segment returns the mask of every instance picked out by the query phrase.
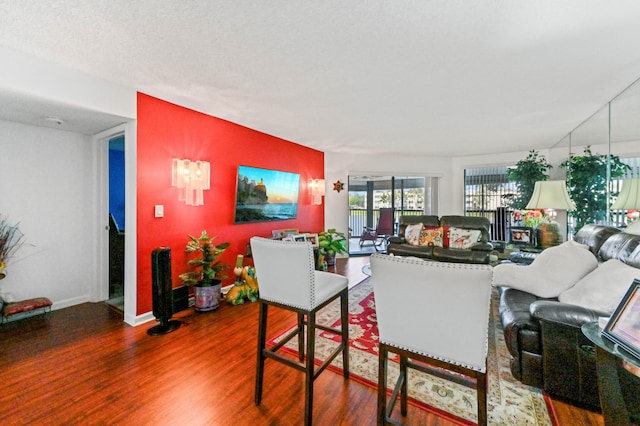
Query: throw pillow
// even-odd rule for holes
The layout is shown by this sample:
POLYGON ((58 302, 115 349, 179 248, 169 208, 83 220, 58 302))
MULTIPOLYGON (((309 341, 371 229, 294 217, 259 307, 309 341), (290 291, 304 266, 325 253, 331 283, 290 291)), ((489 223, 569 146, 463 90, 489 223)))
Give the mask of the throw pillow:
POLYGON ((604 262, 593 271, 579 281, 572 287, 561 293, 558 298, 560 302, 572 304, 587 308, 607 312, 610 316, 616 308, 635 278, 640 278, 640 270, 631 266, 627 265, 616 259, 611 259, 604 262))
POLYGON ((424 226, 421 231, 419 243, 420 246, 430 246, 443 247, 443 242, 442 227, 424 226))
POLYGON ((449 247, 459 249, 469 249, 478 242, 481 236, 481 231, 479 230, 461 228, 451 227, 449 229, 449 247))
POLYGON ((420 236, 423 226, 422 222, 417 224, 407 225, 405 231, 405 238, 407 242, 412 245, 419 245, 420 236))
POLYGON ((573 241, 569 241, 557 246, 549 248, 540 253, 530 265, 525 266, 505 263, 494 267, 493 283, 497 286, 506 286, 527 292, 543 298, 553 298, 558 296, 596 268, 598 264, 596 257, 588 250, 588 246, 577 243, 573 241))

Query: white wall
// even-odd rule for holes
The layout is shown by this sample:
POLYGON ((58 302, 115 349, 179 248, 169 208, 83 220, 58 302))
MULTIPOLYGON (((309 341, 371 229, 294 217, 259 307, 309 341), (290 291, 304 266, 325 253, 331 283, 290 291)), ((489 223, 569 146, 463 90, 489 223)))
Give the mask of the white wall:
POLYGON ((89 300, 94 266, 94 242, 91 236, 91 225, 95 215, 92 184, 94 180, 93 153, 90 137, 74 133, 4 121, 0 122, 0 214, 11 222, 20 222, 19 228, 25 235, 25 244, 7 264, 7 277, 0 282, 0 291, 12 293, 18 300, 45 295, 52 300, 56 309, 89 300))
MULTIPOLYGON (((99 272, 99 253, 97 237, 107 219, 106 210, 100 211, 100 191, 106 190, 98 169, 102 167, 98 141, 86 135, 4 121, 0 121, 0 214, 20 224, 26 243, 8 264, 8 276, 0 282, 0 292, 10 292, 18 299, 40 296, 49 297, 54 303, 53 308, 58 309, 86 301, 96 301, 95 282, 99 272)), ((23 53, 0 47, 0 89, 50 105, 54 110, 57 105, 66 105, 90 114, 118 116, 131 127, 126 140, 127 150, 135 152, 135 119, 137 115, 136 91, 23 53)), ((127 169, 135 192, 135 164, 127 169)), ((135 221, 135 201, 127 212, 131 223, 135 221)), ((127 251, 135 253, 135 246, 127 251)), ((135 292, 135 278, 131 283, 135 292)), ((135 305, 130 308, 135 315, 135 305)))
POLYGON ((30 55, 5 48, 0 46, 0 88, 5 88, 16 93, 54 101, 90 110, 134 119, 137 113, 136 108, 136 91, 132 89, 104 80, 77 71, 30 55))

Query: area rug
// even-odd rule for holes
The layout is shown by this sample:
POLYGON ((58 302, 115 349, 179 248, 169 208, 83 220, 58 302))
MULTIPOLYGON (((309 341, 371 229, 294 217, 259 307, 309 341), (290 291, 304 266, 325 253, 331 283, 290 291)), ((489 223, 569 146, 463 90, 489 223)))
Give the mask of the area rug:
MULTIPOLYGON (((498 314, 498 297, 496 291, 492 298, 489 328, 488 375, 488 423, 495 425, 530 425, 549 426, 558 424, 551 402, 538 389, 524 385, 513 378, 509 368, 509 356, 504 341, 498 314)), ((352 380, 356 380, 377 388, 378 354, 378 334, 374 300, 370 278, 349 290, 350 376, 352 380)), ((455 423, 465 425, 477 423, 477 396, 475 390, 428 374, 410 370, 408 391, 411 403, 455 423)), ((316 341, 316 360, 324 360, 338 344, 339 338, 329 333, 318 331, 316 341)), ((323 324, 334 326, 340 324, 339 305, 336 301, 321 311, 318 316, 318 321, 323 324)), ((398 373, 397 361, 389 364, 389 389, 395 383, 398 373)), ((341 373, 342 364, 341 357, 337 357, 328 369, 341 373)), ((297 352, 297 339, 292 339, 284 348, 297 352)), ((269 344, 275 343, 291 329, 287 329, 269 344)))

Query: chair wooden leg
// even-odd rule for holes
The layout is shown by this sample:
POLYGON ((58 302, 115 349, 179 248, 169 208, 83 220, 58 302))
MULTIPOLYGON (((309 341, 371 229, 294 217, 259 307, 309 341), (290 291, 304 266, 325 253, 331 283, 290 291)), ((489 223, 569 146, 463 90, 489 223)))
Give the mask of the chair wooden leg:
POLYGON ((379 348, 379 358, 378 381, 378 391, 377 414, 377 424, 381 426, 385 424, 386 412, 386 399, 387 371, 387 362, 388 354, 386 346, 387 345, 381 344, 379 348))
POLYGON ((478 426, 487 426, 487 378, 486 374, 479 374, 477 378, 478 410, 478 426))
POLYGON ((408 360, 406 356, 400 356, 400 375, 404 378, 402 382, 401 389, 400 394, 401 392, 401 414, 403 417, 407 415, 407 401, 408 397, 407 392, 408 374, 407 363, 408 360))
POLYGON ((264 351, 266 347, 266 337, 267 321, 268 305, 261 300, 259 310, 259 327, 258 334, 257 357, 256 379, 255 386, 255 393, 254 400, 256 405, 261 404, 265 360, 264 351))
POLYGON ((305 352, 304 339, 304 313, 298 313, 298 322, 297 326, 298 330, 298 358, 301 363, 304 359, 305 352))
POLYGON ((315 312, 312 311, 307 314, 307 351, 305 386, 305 426, 312 426, 313 401, 314 369, 315 339, 315 323, 316 319, 315 312))
POLYGON ((349 326, 348 303, 348 290, 345 289, 342 293, 340 297, 341 311, 342 335, 342 344, 344 345, 342 354, 343 360, 343 377, 347 379, 349 378, 349 326))

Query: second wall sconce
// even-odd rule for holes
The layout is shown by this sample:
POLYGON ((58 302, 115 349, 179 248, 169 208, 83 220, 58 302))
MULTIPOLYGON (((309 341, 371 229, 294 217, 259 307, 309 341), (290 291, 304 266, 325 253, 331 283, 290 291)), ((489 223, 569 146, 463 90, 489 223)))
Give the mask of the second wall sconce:
POLYGON ((322 198, 325 194, 325 183, 324 179, 309 179, 309 187, 312 198, 312 204, 317 205, 322 205, 322 198))
POLYGON ((205 161, 193 161, 186 159, 174 159, 172 161, 172 186, 179 188, 179 201, 184 201, 188 205, 196 206, 200 205, 204 205, 203 196, 203 190, 210 190, 210 163, 205 161))

